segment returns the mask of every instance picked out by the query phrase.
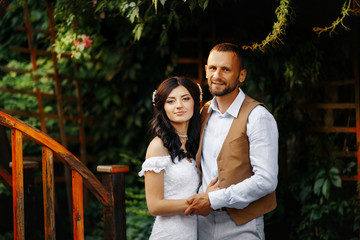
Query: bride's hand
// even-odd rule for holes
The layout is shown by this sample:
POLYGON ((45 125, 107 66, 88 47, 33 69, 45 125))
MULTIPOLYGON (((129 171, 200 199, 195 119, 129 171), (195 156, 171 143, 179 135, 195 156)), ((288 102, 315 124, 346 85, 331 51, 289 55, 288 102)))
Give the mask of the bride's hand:
POLYGON ((206 193, 212 192, 213 191, 221 189, 219 187, 218 177, 217 177, 211 181, 208 186, 206 190, 206 193))

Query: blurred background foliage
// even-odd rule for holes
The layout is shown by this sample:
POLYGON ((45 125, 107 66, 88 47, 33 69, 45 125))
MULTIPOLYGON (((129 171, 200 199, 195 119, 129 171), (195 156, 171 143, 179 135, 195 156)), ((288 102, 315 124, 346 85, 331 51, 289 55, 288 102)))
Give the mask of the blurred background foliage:
MULTIPOLYGON (((359 17, 347 15, 331 36, 325 32, 319 36, 312 28, 328 26, 340 16, 344 4, 351 1, 305 1, 199 0, 111 0, 90 1, 86 0, 49 0, 54 6, 54 15, 57 33, 55 47, 56 51, 65 53, 74 50, 74 45, 66 42, 68 38, 74 39, 82 35, 90 36, 92 46, 81 48, 75 58, 69 59, 58 58, 59 73, 88 79, 81 83, 84 116, 101 119, 94 124, 86 124, 86 135, 93 138, 87 145, 87 155, 97 156, 98 161, 87 164, 95 174, 97 165, 104 164, 130 165, 130 173, 126 175, 127 239, 148 239, 153 219, 147 211, 143 182, 138 176, 147 146, 152 137, 149 131, 148 123, 152 116, 151 94, 159 83, 169 75, 188 75, 196 79, 194 72, 183 70, 175 60, 183 56, 184 52, 190 55, 202 50, 206 55, 216 40, 200 48, 184 46, 182 40, 187 37, 211 36, 222 41, 227 38, 241 46, 257 46, 280 26, 274 23, 281 22, 279 32, 274 42, 268 42, 260 48, 244 51, 245 65, 248 71, 247 80, 241 87, 251 96, 265 103, 277 120, 280 135, 279 144, 279 167, 278 206, 276 210, 266 215, 266 239, 359 239, 359 206, 356 182, 343 182, 339 176, 358 171, 354 162, 345 163, 332 154, 338 147, 336 134, 328 136, 310 134, 308 129, 314 126, 313 118, 304 106, 324 99, 323 93, 315 88, 318 83, 353 78, 353 54, 359 54, 359 42, 356 34, 359 30, 359 17)), ((17 30, 18 26, 24 26, 23 7, 24 1, 11 1, 6 13, 0 20, 0 66, 32 70, 28 54, 12 52, 9 47, 13 45, 27 47, 26 34, 17 30)), ((52 72, 52 59, 45 57, 37 57, 39 82, 35 83, 33 75, 1 72, 0 87, 33 91, 37 86, 44 93, 55 93, 53 79, 46 75, 52 72)), ((85 224, 86 239, 103 239, 102 206, 90 196, 85 224)), ((33 96, 0 92, 0 108, 38 112, 37 99, 33 96)), ((45 1, 28 0, 33 28, 48 29, 45 1)), ((56 221, 58 239, 70 239, 69 217, 59 210, 56 221)), ((49 35, 37 33, 34 37, 35 48, 50 50, 49 35)), ((59 128, 57 119, 46 119, 49 136, 58 137, 59 128)), ((72 96, 76 95, 74 82, 65 80, 61 82, 62 93, 72 96)), ((63 101, 64 114, 77 116, 76 107, 71 101, 63 101)), ((56 105, 54 99, 44 99, 44 112, 56 114, 56 105)), ((67 136, 77 136, 78 128, 72 121, 66 121, 67 136)), ((0 239, 11 239, 11 226, 5 225, 1 228, 0 239)), ((38 155, 40 150, 29 144, 24 144, 26 155, 38 155)), ((18 117, 37 128, 41 128, 39 120, 33 117, 18 117)), ((0 185, 0 202, 9 201, 9 193, 0 185)), ((79 155, 79 144, 70 142, 68 148, 74 155, 79 155)), ((57 192, 57 199, 65 199, 66 192, 57 192)), ((205 100, 211 99, 203 81, 205 100)))

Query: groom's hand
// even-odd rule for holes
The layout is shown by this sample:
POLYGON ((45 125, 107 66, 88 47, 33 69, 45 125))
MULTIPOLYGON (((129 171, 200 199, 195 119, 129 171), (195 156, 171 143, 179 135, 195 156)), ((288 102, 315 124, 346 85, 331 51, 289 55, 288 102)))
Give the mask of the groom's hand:
POLYGON ((192 196, 187 199, 188 204, 190 204, 188 207, 184 212, 186 216, 191 215, 195 215, 193 214, 199 215, 206 216, 211 212, 213 211, 207 193, 201 193, 192 196))

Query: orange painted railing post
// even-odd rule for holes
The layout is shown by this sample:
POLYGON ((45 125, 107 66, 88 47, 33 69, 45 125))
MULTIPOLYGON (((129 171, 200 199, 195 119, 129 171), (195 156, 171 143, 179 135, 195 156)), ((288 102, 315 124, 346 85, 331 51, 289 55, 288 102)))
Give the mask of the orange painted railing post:
POLYGON ((24 208, 24 199, 23 176, 23 156, 22 133, 16 129, 12 129, 12 173, 13 195, 13 222, 14 236, 14 240, 21 240, 25 239, 24 208))
POLYGON ((74 240, 84 240, 84 216, 83 195, 83 180, 80 174, 74 170, 72 172, 72 184, 73 212, 73 232, 74 240))
POLYGON ((54 169, 53 165, 54 159, 52 151, 46 147, 42 147, 42 168, 43 190, 43 194, 44 216, 44 230, 45 240, 56 240, 55 223, 55 201, 54 178, 54 169))
POLYGON ((103 208, 104 224, 104 240, 126 240, 126 222, 125 199, 125 173, 129 172, 129 166, 112 165, 110 166, 98 166, 97 171, 102 173, 102 182, 105 188, 110 192, 111 196, 112 204, 109 206, 103 208))

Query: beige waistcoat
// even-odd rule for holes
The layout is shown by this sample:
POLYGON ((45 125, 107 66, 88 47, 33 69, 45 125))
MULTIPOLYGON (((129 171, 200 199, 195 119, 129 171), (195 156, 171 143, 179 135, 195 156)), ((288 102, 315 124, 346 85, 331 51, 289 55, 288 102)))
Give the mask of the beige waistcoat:
MULTIPOLYGON (((234 118, 233 122, 217 159, 218 168, 219 184, 220 188, 225 188, 238 183, 253 175, 252 167, 250 163, 249 150, 249 142, 246 131, 247 131, 247 122, 248 116, 252 109, 260 103, 246 95, 243 103, 240 109, 238 118, 234 118)), ((226 208, 226 210, 238 226, 267 213, 276 208, 276 195, 274 191, 252 203, 243 209, 226 208)), ((197 166, 201 174, 201 153, 203 136, 205 127, 212 112, 207 113, 211 101, 205 104, 201 114, 202 123, 201 130, 200 145, 196 157, 197 166)))

